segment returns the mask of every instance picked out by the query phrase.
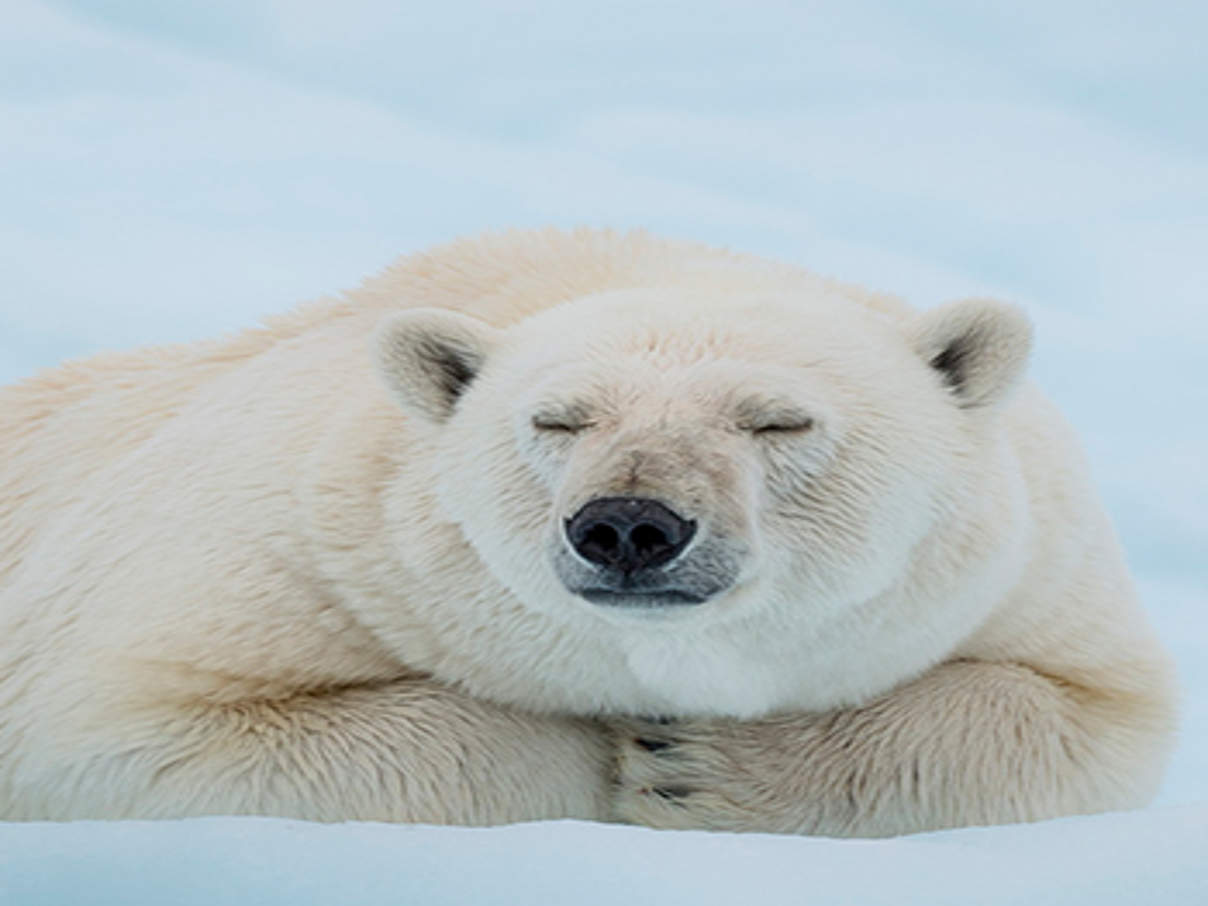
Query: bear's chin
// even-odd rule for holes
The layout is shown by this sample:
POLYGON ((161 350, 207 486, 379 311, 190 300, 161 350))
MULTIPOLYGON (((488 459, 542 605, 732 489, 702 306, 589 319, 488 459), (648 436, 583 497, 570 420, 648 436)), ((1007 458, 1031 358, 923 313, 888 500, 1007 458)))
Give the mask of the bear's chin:
POLYGON ((577 595, 590 603, 611 608, 641 610, 692 607, 704 604, 711 596, 679 589, 668 589, 645 592, 637 592, 629 590, 617 590, 599 587, 576 590, 577 595))

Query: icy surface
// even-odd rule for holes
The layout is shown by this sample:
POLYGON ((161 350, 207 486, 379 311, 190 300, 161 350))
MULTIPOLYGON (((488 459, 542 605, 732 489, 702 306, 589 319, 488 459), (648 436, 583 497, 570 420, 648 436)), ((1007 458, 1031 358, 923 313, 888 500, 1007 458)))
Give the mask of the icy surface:
POLYGON ((326 904, 438 906, 676 904, 814 903, 853 906, 876 904, 1079 906, 1189 906, 1208 902, 1208 807, 1200 806, 1067 819, 1039 824, 971 829, 874 841, 657 831, 577 822, 548 822, 489 829, 414 827, 368 824, 322 825, 280 820, 217 818, 191 821, 0 825, 0 902, 23 906, 86 904, 90 906, 208 906, 238 902, 260 906, 326 904))
POLYGON ((300 300, 352 285, 396 256, 454 236, 513 225, 640 226, 789 260, 927 304, 980 293, 1022 302, 1038 324, 1034 373, 1078 427, 1158 628, 1178 658, 1185 685, 1183 739, 1157 807, 1141 813, 864 843, 678 834, 564 823, 475 831, 216 819, 166 824, 0 825, 0 903, 216 903, 238 899, 264 903, 725 902, 1208 903, 1208 467, 1208 278, 1208 117, 1206 111, 1208 4, 1187 2, 970 4, 960 0, 665 3, 441 2, 254 0, 166 3, 149 0, 5 0, 0 18, 0 382, 97 350, 195 338, 247 325, 300 300))

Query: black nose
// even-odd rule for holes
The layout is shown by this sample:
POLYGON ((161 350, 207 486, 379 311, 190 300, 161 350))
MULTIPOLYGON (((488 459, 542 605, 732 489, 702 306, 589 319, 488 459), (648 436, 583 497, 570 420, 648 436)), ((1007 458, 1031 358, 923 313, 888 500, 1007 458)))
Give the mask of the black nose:
POLYGON ((611 497, 590 501, 566 522, 565 530, 571 545, 585 560, 629 574, 645 569, 653 569, 674 559, 687 545, 697 530, 695 521, 684 519, 658 501, 647 498, 611 497))

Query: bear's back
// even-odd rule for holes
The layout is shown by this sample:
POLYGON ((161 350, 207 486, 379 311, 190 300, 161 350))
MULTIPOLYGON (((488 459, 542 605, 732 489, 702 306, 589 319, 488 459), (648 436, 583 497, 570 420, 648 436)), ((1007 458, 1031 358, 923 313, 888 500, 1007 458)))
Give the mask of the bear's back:
POLYGON ((58 366, 0 390, 0 585, 20 565, 24 551, 53 514, 72 502, 91 477, 140 446, 177 415, 198 388, 250 360, 282 341, 341 314, 340 306, 319 303, 265 326, 219 339, 103 354, 58 366))

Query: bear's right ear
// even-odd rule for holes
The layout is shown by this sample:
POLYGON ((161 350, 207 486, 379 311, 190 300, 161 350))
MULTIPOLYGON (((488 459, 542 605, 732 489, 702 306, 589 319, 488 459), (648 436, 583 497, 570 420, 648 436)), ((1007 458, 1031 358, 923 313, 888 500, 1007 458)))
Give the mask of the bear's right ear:
POLYGON ((946 304, 925 312, 916 319, 911 331, 912 344, 921 356, 939 375, 962 408, 990 407, 1007 397, 1024 372, 1032 344, 1032 327, 1023 311, 1013 305, 982 299, 967 299, 946 304))
POLYGON ((402 312, 387 318, 377 326, 373 340, 376 365, 388 388, 404 409, 438 423, 446 421, 459 398, 481 369, 491 348, 497 340, 500 331, 475 318, 444 309, 422 308, 402 312))

